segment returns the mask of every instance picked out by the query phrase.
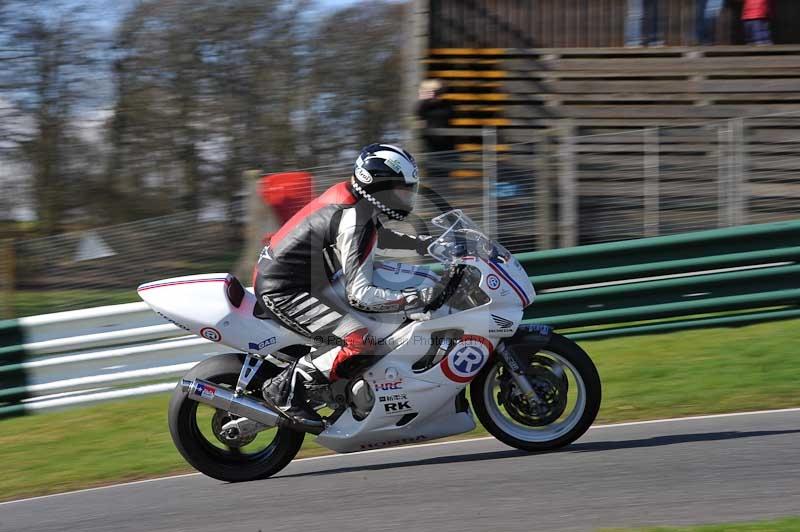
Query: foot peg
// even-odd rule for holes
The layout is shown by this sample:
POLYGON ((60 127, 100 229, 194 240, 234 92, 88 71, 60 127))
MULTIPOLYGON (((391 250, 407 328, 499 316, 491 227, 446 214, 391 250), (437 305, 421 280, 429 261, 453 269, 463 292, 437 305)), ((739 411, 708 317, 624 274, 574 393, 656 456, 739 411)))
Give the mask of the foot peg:
POLYGON ((266 404, 277 411, 281 417, 279 425, 307 432, 320 433, 325 427, 324 421, 308 403, 308 397, 306 385, 317 382, 313 373, 309 374, 309 370, 313 368, 300 367, 300 361, 296 361, 283 372, 266 382, 263 387, 262 392, 266 404))

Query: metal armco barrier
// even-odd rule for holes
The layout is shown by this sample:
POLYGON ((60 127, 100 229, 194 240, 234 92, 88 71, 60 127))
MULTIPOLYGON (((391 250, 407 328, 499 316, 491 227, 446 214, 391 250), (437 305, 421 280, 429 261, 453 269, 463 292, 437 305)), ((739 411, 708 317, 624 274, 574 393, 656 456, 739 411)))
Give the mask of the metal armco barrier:
POLYGON ((175 380, 203 358, 231 350, 191 334, 162 319, 143 302, 50 314, 0 322, 0 417, 23 414, 29 412, 168 391, 174 387, 175 380))
POLYGON ((525 314, 526 321, 546 323, 560 329, 606 325, 601 329, 570 334, 573 339, 597 338, 713 326, 735 325, 800 316, 800 221, 745 226, 523 254, 517 255, 531 276, 540 295, 525 314), (617 324, 642 321, 648 324, 621 327, 617 324), (737 315, 718 316, 732 311, 745 312, 737 315), (702 314, 717 314, 713 317, 696 318, 702 314))
MULTIPOLYGON (((531 276, 539 294, 535 303, 525 311, 525 322, 550 324, 576 340, 665 332, 706 327, 737 326, 766 321, 800 317, 800 221, 755 225, 522 254, 517 256, 531 276), (591 325, 591 330, 574 330, 591 325)), ((176 378, 202 359, 231 349, 192 335, 165 321, 142 302, 30 317, 0 322, 0 417, 172 390, 176 378)))

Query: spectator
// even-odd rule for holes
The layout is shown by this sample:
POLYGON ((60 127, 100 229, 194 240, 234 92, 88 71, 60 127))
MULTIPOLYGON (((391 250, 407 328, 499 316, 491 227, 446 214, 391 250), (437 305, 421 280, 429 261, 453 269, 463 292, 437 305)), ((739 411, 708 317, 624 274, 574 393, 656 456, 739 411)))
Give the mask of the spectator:
POLYGON ((418 118, 422 121, 422 138, 424 151, 429 152, 448 151, 453 149, 452 140, 446 136, 431 134, 430 129, 449 127, 449 123, 454 114, 453 108, 450 102, 441 98, 446 86, 438 79, 426 79, 420 85, 416 113, 418 118))
POLYGON ((724 4, 724 0, 697 0, 696 7, 696 39, 698 44, 703 45, 712 45, 716 43, 716 32, 718 19, 724 4))
POLYGON ((661 0, 628 0, 628 9, 625 28, 625 45, 629 47, 650 46, 664 46, 663 20, 660 15, 664 7, 661 0))
POLYGON ((771 34, 769 25, 770 9, 769 0, 745 0, 742 11, 742 19, 744 26, 746 43, 750 44, 763 45, 772 44, 771 34))
POLYGON ((452 136, 435 134, 431 129, 446 128, 450 127, 450 121, 454 114, 454 109, 451 103, 441 97, 445 90, 445 86, 440 80, 434 79, 423 80, 420 85, 416 110, 416 116, 420 120, 422 129, 421 136, 423 154, 419 158, 423 170, 426 176, 432 179, 427 183, 441 194, 446 194, 449 190, 449 173, 454 157, 452 153, 439 154, 431 152, 450 152, 456 148, 452 136))

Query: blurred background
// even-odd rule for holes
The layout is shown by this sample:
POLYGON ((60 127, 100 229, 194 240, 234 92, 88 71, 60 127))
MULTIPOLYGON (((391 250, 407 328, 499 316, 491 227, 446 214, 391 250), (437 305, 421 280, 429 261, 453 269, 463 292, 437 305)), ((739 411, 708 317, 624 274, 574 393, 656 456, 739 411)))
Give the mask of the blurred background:
MULTIPOLYGON (((800 119, 800 6, 794 0, 420 0, 416 1, 276 0, 46 0, 0 0, 0 313, 8 318, 138 300, 134 288, 143 281, 192 273, 234 271, 246 280, 264 238, 316 193, 349 176, 358 148, 373 141, 402 143, 418 155, 427 187, 466 211, 514 252, 529 251, 795 218, 800 210, 800 119)), ((433 202, 420 200, 420 217, 436 213, 433 202)))
MULTIPOLYGON (((202 359, 229 350, 163 321, 140 301, 135 288, 143 282, 194 273, 233 272, 246 284, 264 240, 309 199, 349 176, 359 148, 374 141, 400 143, 418 157, 425 191, 406 230, 425 230, 424 221, 440 211, 439 197, 465 211, 520 258, 540 294, 523 316, 527 323, 547 323, 580 343, 597 363, 604 385, 599 424, 800 406, 800 325, 800 1, 781 0, 0 0, 0 424, 0 500, 188 471, 166 428, 165 413, 174 381, 202 359)), ((472 451, 464 463, 424 461, 410 470, 445 484, 405 490, 424 508, 441 501, 459 510, 472 500, 452 488, 482 483, 503 463, 525 484, 480 492, 481 500, 449 525, 471 522, 531 527, 512 512, 561 519, 604 509, 618 513, 613 522, 685 523, 694 516, 731 520, 797 514, 796 413, 701 422, 677 435, 649 425, 578 444, 577 451, 526 458, 472 451), (589 482, 560 482, 560 459, 589 482)), ((153 508, 114 494, 115 506, 100 504, 95 493, 71 512, 19 506, 20 522, 40 517, 46 528, 129 528, 131 515, 163 520, 162 528, 186 528, 184 502, 206 506, 215 518, 192 521, 211 526, 232 515, 186 484, 193 497, 167 496, 149 484, 153 508)), ((391 527, 394 508, 405 528, 408 504, 397 504, 385 483, 394 470, 355 474, 361 491, 379 494, 375 521, 391 527)), ((303 457, 324 452, 308 442, 303 457)), ((799 518, 776 530, 800 530, 799 518)), ((1 525, 15 522, 5 506, 1 525)))

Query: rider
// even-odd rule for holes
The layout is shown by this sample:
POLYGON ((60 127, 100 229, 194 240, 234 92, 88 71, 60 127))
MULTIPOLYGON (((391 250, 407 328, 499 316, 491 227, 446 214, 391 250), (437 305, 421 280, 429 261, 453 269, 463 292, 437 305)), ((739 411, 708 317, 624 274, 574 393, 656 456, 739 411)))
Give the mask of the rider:
POLYGON ((264 395, 294 417, 319 421, 319 415, 305 403, 306 385, 352 378, 369 366, 374 343, 370 341, 369 326, 350 314, 351 307, 367 313, 409 313, 424 307, 434 296, 432 288, 407 288, 401 291, 378 287, 373 284, 373 259, 376 246, 385 249, 411 249, 424 256, 431 238, 427 236, 410 236, 383 227, 384 218, 403 220, 414 208, 419 181, 416 161, 406 150, 390 144, 371 144, 363 148, 355 163, 351 179, 333 186, 298 212, 273 235, 261 253, 256 267, 254 285, 258 300, 256 315, 263 318, 276 318, 290 329, 319 343, 339 346, 310 363, 305 358, 297 360, 282 373, 265 384, 264 395), (337 296, 331 285, 340 277, 343 281, 347 302, 337 296))

